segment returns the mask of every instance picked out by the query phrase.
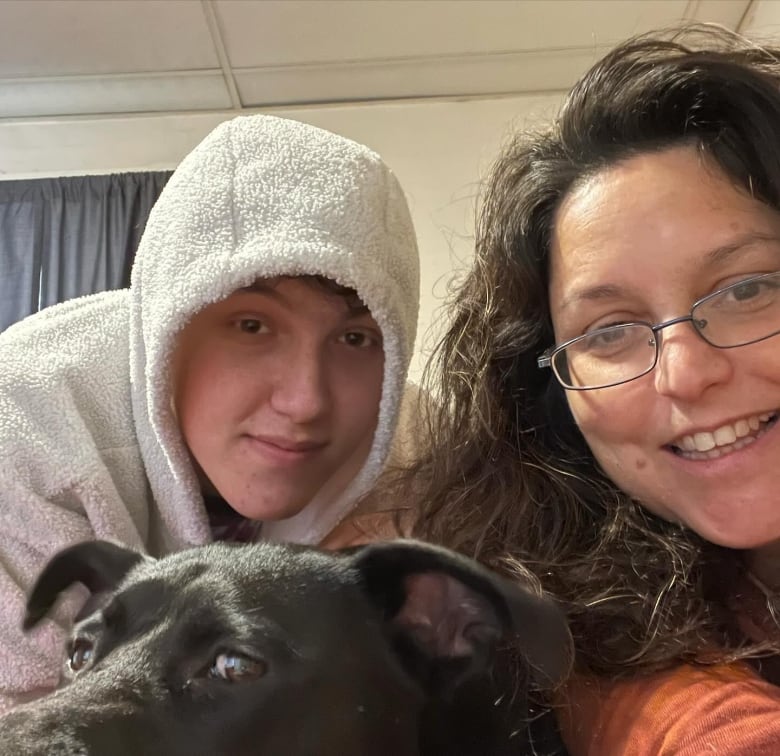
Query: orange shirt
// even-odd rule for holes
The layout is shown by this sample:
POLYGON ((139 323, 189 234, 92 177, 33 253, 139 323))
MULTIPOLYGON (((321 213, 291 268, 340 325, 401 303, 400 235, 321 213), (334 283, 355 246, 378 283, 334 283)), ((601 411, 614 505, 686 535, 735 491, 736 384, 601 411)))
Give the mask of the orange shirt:
POLYGON ((572 756, 701 756, 709 753, 732 756, 780 756, 780 688, 762 679, 746 664, 734 664, 715 667, 684 666, 651 677, 614 683, 578 680, 567 691, 568 703, 561 706, 559 717, 563 738, 572 756))
MULTIPOLYGON (((656 675, 617 682, 592 679, 577 679, 568 686, 558 714, 562 735, 572 756, 702 756, 710 753, 725 756, 780 756, 780 680, 778 676, 779 657, 768 658, 762 665, 763 677, 747 662, 709 667, 684 665, 656 675)), ((745 635, 757 641, 778 636, 778 627, 769 616, 765 597, 743 579, 736 587, 731 606, 745 635)))

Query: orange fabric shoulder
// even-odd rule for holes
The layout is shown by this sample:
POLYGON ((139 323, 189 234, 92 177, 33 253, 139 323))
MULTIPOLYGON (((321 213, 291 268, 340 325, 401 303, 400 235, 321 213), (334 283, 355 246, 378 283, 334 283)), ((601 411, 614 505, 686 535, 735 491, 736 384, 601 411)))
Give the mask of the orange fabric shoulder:
POLYGON ((579 678, 568 686, 559 704, 558 716, 564 740, 572 756, 700 756, 707 753, 716 753, 720 756, 777 756, 780 752, 780 688, 765 681, 745 664, 734 664, 711 667, 682 666, 661 674, 618 682, 579 678))

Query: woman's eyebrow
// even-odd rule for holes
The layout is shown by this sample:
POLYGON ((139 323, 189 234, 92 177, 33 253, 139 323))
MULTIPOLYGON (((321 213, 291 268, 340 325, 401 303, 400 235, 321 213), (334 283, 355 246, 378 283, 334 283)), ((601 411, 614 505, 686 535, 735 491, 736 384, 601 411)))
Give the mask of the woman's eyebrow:
POLYGON ((562 299, 560 307, 564 310, 585 301, 594 301, 614 299, 625 297, 627 293, 626 289, 614 284, 601 284, 573 291, 562 299))
MULTIPOLYGON (((748 232, 733 240, 708 251, 703 258, 703 266, 714 267, 724 262, 737 252, 758 243, 768 242, 780 244, 780 237, 772 234, 757 232, 748 232)), ((613 284, 600 284, 571 292, 562 299, 560 307, 562 311, 586 301, 596 301, 623 298, 630 294, 624 287, 613 284)))
POLYGON ((747 232, 728 243, 715 248, 711 250, 706 254, 704 262, 708 265, 716 265, 722 263, 735 253, 744 248, 757 243, 766 242, 772 242, 777 244, 780 240, 776 235, 757 232, 747 232))

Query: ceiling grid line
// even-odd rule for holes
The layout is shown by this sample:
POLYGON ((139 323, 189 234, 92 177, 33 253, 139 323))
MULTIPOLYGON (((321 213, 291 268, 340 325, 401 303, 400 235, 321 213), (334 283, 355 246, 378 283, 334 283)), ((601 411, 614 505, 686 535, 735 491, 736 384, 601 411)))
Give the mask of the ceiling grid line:
POLYGON ((699 7, 701 3, 701 0, 688 0, 685 10, 682 16, 683 20, 689 21, 696 20, 698 16, 699 7))
POLYGON ((229 94, 233 109, 239 111, 243 109, 241 98, 237 87, 233 70, 231 66, 218 16, 212 0, 201 0, 201 4, 224 78, 229 94))
POLYGON ((754 4, 755 0, 748 0, 744 11, 736 25, 735 32, 742 33, 744 27, 750 16, 753 9, 754 4))

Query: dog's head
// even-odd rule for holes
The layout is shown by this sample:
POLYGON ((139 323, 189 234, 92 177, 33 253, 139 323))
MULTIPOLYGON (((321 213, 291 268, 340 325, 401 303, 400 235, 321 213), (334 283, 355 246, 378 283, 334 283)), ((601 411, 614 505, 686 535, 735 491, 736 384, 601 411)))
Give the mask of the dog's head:
POLYGON ((42 573, 29 598, 26 628, 31 628, 44 618, 61 592, 77 581, 104 599, 74 625, 66 657, 65 685, 51 696, 17 710, 0 722, 7 749, 16 736, 33 753, 47 753, 53 745, 86 754, 263 754, 267 756, 361 756, 365 754, 403 756, 426 752, 424 715, 431 701, 444 701, 470 679, 488 671, 496 648, 502 641, 518 644, 533 673, 541 683, 555 683, 568 667, 570 642, 563 616, 550 601, 502 579, 473 562, 448 551, 412 541, 394 541, 336 554, 301 547, 261 544, 249 546, 212 545, 154 560, 106 542, 81 543, 56 555, 42 573))

